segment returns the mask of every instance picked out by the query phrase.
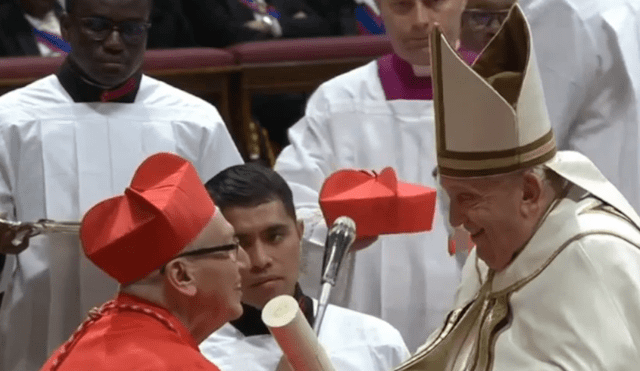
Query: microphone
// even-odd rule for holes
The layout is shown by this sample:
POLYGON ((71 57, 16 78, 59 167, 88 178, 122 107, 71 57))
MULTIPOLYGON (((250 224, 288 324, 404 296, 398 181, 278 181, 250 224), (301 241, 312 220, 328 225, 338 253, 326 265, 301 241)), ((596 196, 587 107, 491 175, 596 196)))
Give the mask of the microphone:
POLYGON ((355 240, 356 234, 356 226, 354 221, 348 216, 341 216, 335 220, 328 232, 325 244, 321 282, 321 284, 328 283, 335 287, 336 280, 340 266, 344 257, 355 240))
POLYGON ((318 335, 320 328, 328 302, 331 289, 335 286, 341 263, 355 240, 356 236, 356 224, 350 217, 342 216, 335 220, 328 232, 325 244, 321 281, 322 286, 319 301, 317 315, 314 322, 314 330, 318 335))

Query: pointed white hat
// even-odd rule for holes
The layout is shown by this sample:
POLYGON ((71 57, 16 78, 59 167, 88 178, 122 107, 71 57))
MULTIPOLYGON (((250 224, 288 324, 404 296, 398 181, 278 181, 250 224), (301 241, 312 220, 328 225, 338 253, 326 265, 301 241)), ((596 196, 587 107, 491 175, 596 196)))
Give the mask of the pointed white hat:
POLYGON ((591 161, 582 154, 571 151, 557 151, 554 136, 551 128, 532 42, 530 28, 520 7, 516 2, 511 9, 502 27, 482 52, 471 68, 456 53, 439 30, 433 31, 431 44, 437 143, 438 169, 441 175, 452 177, 467 178, 502 174, 542 164, 570 182, 578 186, 617 209, 629 218, 640 229, 640 217, 616 187, 608 181, 591 161))
POLYGON ((550 124, 532 42, 530 28, 519 5, 515 3, 503 25, 472 66, 468 66, 458 55, 438 29, 433 32, 431 43, 436 123, 438 166, 440 175, 458 177, 475 177, 502 174, 544 163, 556 154, 555 140, 550 124))

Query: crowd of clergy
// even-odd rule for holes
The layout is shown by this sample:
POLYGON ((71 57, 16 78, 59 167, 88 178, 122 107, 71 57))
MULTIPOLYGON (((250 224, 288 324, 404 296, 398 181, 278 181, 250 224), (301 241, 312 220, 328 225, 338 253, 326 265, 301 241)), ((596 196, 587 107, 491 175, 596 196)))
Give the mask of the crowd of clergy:
MULTIPOLYGON (((272 168, 244 162, 214 105, 142 73, 142 64, 159 0, 68 0, 54 11, 68 53, 59 71, 0 97, 0 298, 0 371, 74 370, 377 371, 637 370, 640 360, 640 55, 640 1, 634 0, 370 0, 358 2, 372 19, 359 26, 383 28, 394 52, 324 83, 308 98, 303 116, 288 131, 288 142, 272 168), (320 330, 312 335, 331 367, 317 368, 297 344, 284 346, 263 320, 265 306, 283 295, 292 297, 303 324, 320 330), (336 216, 349 216, 356 222, 356 239, 344 260, 327 309, 319 314, 320 276, 326 263, 325 241, 336 216)), ((255 18, 242 30, 280 36, 300 21, 314 21, 311 9, 292 9, 290 19, 279 11, 286 3, 240 0, 233 3, 255 18)), ((40 50, 58 45, 55 38, 33 31, 40 50)), ((209 11, 230 1, 201 2, 209 11)), ((182 36, 176 27, 165 33, 182 36)))

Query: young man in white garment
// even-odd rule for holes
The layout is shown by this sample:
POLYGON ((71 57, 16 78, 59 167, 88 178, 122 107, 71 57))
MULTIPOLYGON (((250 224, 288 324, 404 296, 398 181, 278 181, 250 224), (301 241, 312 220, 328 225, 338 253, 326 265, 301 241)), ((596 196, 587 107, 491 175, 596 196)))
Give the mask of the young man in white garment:
POLYGON ((529 27, 521 10, 516 4, 509 14, 503 27, 471 68, 455 56, 455 52, 442 36, 436 33, 432 51, 436 83, 434 99, 438 116, 438 167, 442 185, 451 200, 450 215, 451 225, 464 225, 477 245, 467 259, 455 306, 444 324, 412 358, 395 371, 446 371, 575 370, 620 371, 637 369, 640 358, 640 218, 623 196, 584 155, 574 151, 557 151, 543 93, 529 27))
MULTIPOLYGON (((530 24, 537 53, 542 81, 551 120, 560 149, 575 150, 587 155, 623 194, 636 209, 640 209, 640 138, 637 133, 640 120, 640 76, 637 72, 640 67, 640 55, 637 50, 640 43, 640 2, 633 0, 519 0, 520 4, 530 24), (605 143, 617 143, 611 147, 605 143)), ((485 25, 493 19, 503 19, 509 7, 516 0, 469 0, 467 13, 473 8, 476 14, 486 12, 484 17, 476 16, 477 37, 470 36, 471 27, 464 26, 473 23, 472 14, 463 14, 463 23, 464 46, 478 52, 497 30, 495 21, 487 27, 480 27, 483 21, 485 25)))
MULTIPOLYGON (((312 325, 314 321, 317 301, 304 294, 298 283, 301 260, 301 241, 304 227, 302 221, 297 220, 291 190, 281 176, 272 170, 255 164, 232 166, 214 177, 205 186, 225 217, 233 226, 239 242, 249 256, 248 269, 242 270, 243 300, 244 313, 240 318, 226 325, 206 339, 200 346, 202 353, 223 371, 275 371, 283 353, 261 319, 261 310, 269 300, 280 295, 291 295, 297 300, 307 320, 312 325)), ((399 332, 387 323, 377 318, 335 306, 330 305, 323 320, 319 338, 337 371, 387 371, 407 358, 408 351, 399 332)))
MULTIPOLYGON (((458 44, 461 16, 467 0, 379 0, 378 5, 395 52, 325 83, 310 97, 304 117, 289 130, 290 146, 286 147, 277 160, 275 168, 288 182, 293 192, 298 216, 305 221, 305 239, 310 245, 310 273, 301 282, 313 282, 302 286, 314 296, 318 280, 327 228, 318 205, 318 193, 325 179, 340 168, 364 168, 378 171, 388 166, 394 167, 400 180, 435 187, 433 173, 436 163, 434 116, 430 72, 429 33, 438 23, 453 44, 458 44)), ((441 325, 450 306, 459 280, 459 269, 455 260, 447 251, 446 220, 438 212, 432 232, 381 237, 369 247, 348 256, 333 301, 354 310, 382 318, 400 331, 411 351, 421 344, 429 333, 441 325)), ((474 57, 461 51, 470 62, 474 57)))
MULTIPOLYGON (((243 162, 217 110, 212 105, 141 73, 152 2, 148 0, 76 0, 67 2, 67 13, 62 19, 62 36, 72 45, 72 51, 58 72, 0 97, 0 210, 13 220, 34 221, 44 218, 77 222, 93 203, 116 194, 127 185, 137 164, 149 155, 158 152, 175 152, 193 163, 201 176, 207 179, 226 167, 243 162)), ((112 297, 118 285, 81 255, 77 236, 65 235, 38 236, 14 246, 11 242, 16 233, 2 228, 0 232, 0 253, 10 254, 7 270, 12 275, 0 309, 0 369, 7 371, 37 370, 57 346, 64 342, 80 323, 88 310, 112 297)))

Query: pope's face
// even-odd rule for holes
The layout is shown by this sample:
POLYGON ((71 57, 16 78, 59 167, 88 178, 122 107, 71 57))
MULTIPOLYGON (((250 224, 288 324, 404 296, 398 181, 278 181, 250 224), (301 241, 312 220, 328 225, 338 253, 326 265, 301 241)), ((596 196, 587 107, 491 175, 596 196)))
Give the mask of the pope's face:
POLYGON ((249 257, 249 269, 242 271, 243 295, 243 302, 256 308, 261 309, 271 299, 279 295, 293 295, 298 276, 300 261, 300 246, 303 230, 302 223, 296 222, 287 212, 281 200, 273 200, 254 207, 244 207, 236 206, 224 208, 224 214, 235 229, 237 238, 249 257))
POLYGON ((413 65, 426 66, 431 64, 429 44, 430 33, 437 23, 450 43, 454 46, 459 41, 461 16, 466 0, 379 0, 381 15, 395 52, 403 59, 413 65))
POLYGON ((450 198, 450 221, 453 226, 463 225, 470 234, 472 239, 476 246, 478 256, 490 267, 496 271, 500 271, 507 267, 514 255, 533 233, 533 229, 529 221, 525 219, 521 208, 523 196, 522 176, 510 175, 504 176, 467 179, 442 176, 441 183, 450 198))

